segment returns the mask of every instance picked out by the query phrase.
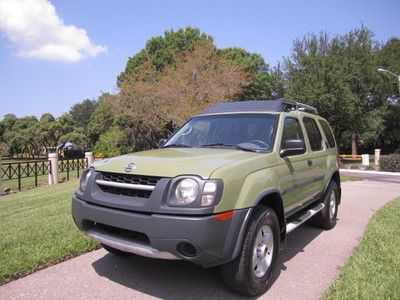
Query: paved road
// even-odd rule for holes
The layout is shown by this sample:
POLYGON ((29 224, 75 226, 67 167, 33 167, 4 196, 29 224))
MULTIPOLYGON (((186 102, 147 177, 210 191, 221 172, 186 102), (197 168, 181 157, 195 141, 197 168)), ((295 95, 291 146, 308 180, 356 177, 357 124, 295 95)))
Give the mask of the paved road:
MULTIPOLYGON (((153 298, 176 299, 188 298, 199 299, 220 299, 224 298, 239 299, 240 297, 225 288, 217 269, 206 269, 181 261, 167 261, 153 260, 139 257, 121 258, 108 254, 103 250, 98 250, 45 269, 0 287, 0 299, 148 299, 153 298)), ((295 230, 289 235, 286 249, 282 251, 279 266, 279 276, 270 290, 260 298, 265 299, 318 299, 339 274, 340 269, 345 263, 357 245, 368 221, 375 212, 390 200, 400 195, 400 185, 365 180, 358 182, 347 182, 343 184, 343 198, 338 217, 338 225, 332 231, 322 231, 307 224, 295 230)))
POLYGON ((340 173, 342 175, 351 176, 355 176, 360 177, 366 180, 381 182, 396 183, 400 184, 400 177, 399 175, 395 176, 396 175, 377 174, 376 172, 372 173, 368 173, 364 171, 350 170, 342 170, 341 168, 340 173))

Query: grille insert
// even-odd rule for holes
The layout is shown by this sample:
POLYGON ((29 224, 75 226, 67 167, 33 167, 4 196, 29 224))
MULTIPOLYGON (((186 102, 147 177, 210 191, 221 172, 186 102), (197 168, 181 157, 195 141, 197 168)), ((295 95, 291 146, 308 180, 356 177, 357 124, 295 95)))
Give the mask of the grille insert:
MULTIPOLYGON (((118 183, 125 184, 131 184, 144 185, 154 187, 157 183, 162 177, 151 176, 147 176, 131 174, 106 173, 101 173, 101 180, 105 181, 118 183)), ((111 186, 103 185, 100 184, 98 185, 103 192, 113 194, 133 197, 148 198, 151 196, 152 191, 147 191, 147 190, 127 188, 111 186)))

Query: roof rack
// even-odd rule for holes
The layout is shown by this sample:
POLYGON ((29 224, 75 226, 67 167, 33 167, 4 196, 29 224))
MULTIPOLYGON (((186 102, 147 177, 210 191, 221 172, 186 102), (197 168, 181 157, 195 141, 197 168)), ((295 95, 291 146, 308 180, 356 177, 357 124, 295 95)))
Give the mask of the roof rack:
POLYGON ((281 100, 283 105, 287 106, 286 110, 287 109, 289 111, 295 110, 302 111, 318 115, 318 111, 316 108, 306 104, 296 101, 289 100, 281 98, 283 99, 281 99, 278 100, 281 100))
POLYGON ((302 111, 314 114, 318 114, 317 109, 311 106, 295 101, 282 98, 274 100, 257 100, 243 101, 224 103, 219 103, 212 106, 203 111, 200 115, 213 114, 230 113, 253 112, 279 112, 302 111))

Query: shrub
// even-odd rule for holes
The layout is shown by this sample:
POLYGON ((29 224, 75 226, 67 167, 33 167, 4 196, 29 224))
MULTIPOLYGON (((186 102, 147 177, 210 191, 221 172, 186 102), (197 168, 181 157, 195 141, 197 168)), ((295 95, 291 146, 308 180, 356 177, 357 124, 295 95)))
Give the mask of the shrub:
POLYGON ((389 155, 381 156, 380 163, 380 169, 383 171, 396 172, 400 172, 400 154, 393 154, 389 155))
POLYGON ((128 153, 133 152, 132 148, 128 146, 129 139, 124 130, 119 128, 115 127, 110 129, 101 135, 94 148, 94 152, 96 157, 101 158, 108 157, 112 157, 128 153))

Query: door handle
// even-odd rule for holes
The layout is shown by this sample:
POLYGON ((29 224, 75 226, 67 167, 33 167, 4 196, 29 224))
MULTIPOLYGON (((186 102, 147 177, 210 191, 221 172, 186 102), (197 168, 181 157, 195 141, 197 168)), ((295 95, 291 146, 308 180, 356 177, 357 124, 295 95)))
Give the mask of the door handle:
POLYGON ((307 163, 309 167, 312 167, 313 164, 312 160, 308 160, 307 163))

